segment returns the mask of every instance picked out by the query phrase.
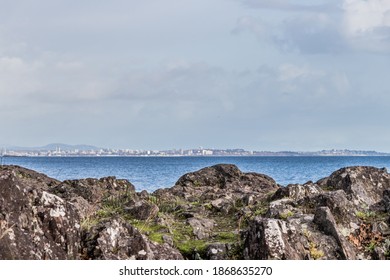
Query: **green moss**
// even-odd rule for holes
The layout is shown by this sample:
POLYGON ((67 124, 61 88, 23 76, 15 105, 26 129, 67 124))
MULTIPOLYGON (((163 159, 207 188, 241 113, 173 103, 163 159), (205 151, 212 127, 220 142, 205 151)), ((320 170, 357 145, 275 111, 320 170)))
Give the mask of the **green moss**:
POLYGON ((204 240, 195 240, 191 239, 186 241, 180 242, 175 242, 175 245, 177 248, 182 254, 184 256, 188 258, 191 258, 194 252, 197 252, 200 256, 204 257, 206 253, 206 251, 208 244, 209 243, 204 240))
POLYGON ((165 226, 157 225, 159 224, 154 224, 150 222, 137 220, 133 220, 129 222, 143 234, 147 235, 149 239, 155 242, 162 244, 163 242, 163 235, 167 235, 169 231, 165 226))
POLYGON ((277 191, 278 190, 273 190, 275 191, 271 191, 266 194, 266 200, 267 202, 271 202, 273 197, 277 191))
POLYGON ((195 187, 200 187, 201 185, 202 184, 198 181, 196 179, 193 183, 195 187))
POLYGON ((279 215, 280 219, 286 220, 290 217, 294 215, 294 213, 289 210, 284 212, 280 214, 279 215))
POLYGON ((360 219, 370 223, 375 222, 382 221, 387 219, 388 215, 387 213, 378 212, 370 211, 357 211, 356 214, 356 216, 360 219))
POLYGON ((232 243, 237 242, 238 238, 238 235, 232 232, 220 232, 218 233, 217 233, 215 237, 214 236, 215 241, 223 243, 232 243))
POLYGON ((176 198, 167 199, 163 199, 157 198, 157 203, 155 204, 159 207, 159 211, 165 213, 175 213, 181 210, 179 206, 182 205, 189 203, 185 201, 178 197, 174 197, 176 198))
MULTIPOLYGON (((270 203, 267 196, 267 199, 264 199, 260 200, 260 202, 256 204, 251 206, 250 208, 252 212, 249 218, 252 218, 256 216, 261 216, 265 215, 268 211, 270 203)), ((272 195, 270 192, 269 197, 269 199, 272 195)), ((272 193, 274 193, 273 191, 272 193)))
POLYGON ((302 232, 305 237, 309 240, 311 237, 311 232, 306 229, 305 230, 304 228, 302 232))
POLYGON ((332 186, 322 185, 324 186, 320 186, 320 187, 323 191, 330 192, 328 191, 333 191, 335 188, 332 186))
POLYGON ((90 230, 92 227, 97 225, 101 220, 101 218, 100 218, 95 215, 91 215, 91 216, 86 217, 80 221, 80 225, 82 230, 90 230))
POLYGON ((310 242, 309 244, 309 248, 310 256, 315 260, 317 260, 323 257, 324 255, 323 251, 322 250, 318 250, 316 244, 314 242, 310 242))
POLYGON ((120 216, 124 213, 121 212, 123 211, 121 208, 112 206, 113 205, 104 205, 99 209, 95 212, 82 219, 80 224, 82 229, 87 230, 96 225, 103 220, 108 219, 114 216, 120 216))
POLYGON ((204 204, 205 209, 211 211, 213 210, 213 205, 212 207, 211 203, 208 203, 204 204))
POLYGON ((158 205, 159 201, 159 200, 156 196, 152 195, 149 195, 148 199, 149 201, 150 202, 154 204, 158 205))
POLYGON ((369 212, 367 212, 357 211, 356 214, 356 216, 360 219, 366 220, 371 216, 373 215, 369 212))
POLYGON ((234 203, 234 207, 237 209, 239 209, 243 207, 244 205, 243 200, 241 199, 236 199, 234 203))
POLYGON ((106 197, 102 200, 102 205, 105 206, 113 208, 123 208, 124 205, 127 204, 133 200, 133 194, 129 191, 131 190, 125 189, 127 190, 124 190, 115 195, 110 195, 106 197))
POLYGON ((266 214, 268 210, 268 208, 260 208, 256 209, 253 213, 254 216, 262 216, 266 214))
POLYGON ((366 246, 366 251, 371 252, 369 253, 373 253, 377 245, 377 242, 373 240, 366 246))

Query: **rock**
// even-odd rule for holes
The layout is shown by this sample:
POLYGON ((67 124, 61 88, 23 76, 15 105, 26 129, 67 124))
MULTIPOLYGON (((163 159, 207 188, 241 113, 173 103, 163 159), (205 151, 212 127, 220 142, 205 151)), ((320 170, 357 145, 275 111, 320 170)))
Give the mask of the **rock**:
POLYGON ((187 221, 190 226, 191 226, 193 230, 193 234, 198 238, 196 239, 204 239, 209 237, 214 226, 214 221, 210 219, 202 218, 189 218, 187 221))
POLYGON ((220 164, 202 169, 201 170, 183 175, 177 182, 174 187, 168 190, 171 194, 195 201, 199 201, 199 199, 210 200, 208 201, 231 197, 233 202, 236 198, 243 200, 245 196, 252 195, 252 200, 260 197, 277 190, 279 187, 273 179, 263 174, 251 173, 242 173, 236 166, 228 164, 220 164))
POLYGON ((340 257, 344 259, 355 259, 356 252, 343 236, 338 232, 337 225, 335 220, 333 216, 328 207, 318 207, 315 213, 313 222, 318 225, 319 229, 325 234, 332 236, 336 241, 339 246, 340 257))
POLYGON ((273 195, 272 200, 275 200, 283 198, 288 197, 296 201, 308 197, 312 197, 319 194, 323 192, 321 188, 317 185, 312 183, 313 182, 310 182, 303 185, 297 184, 291 184, 284 188, 281 188, 273 195))
POLYGON ((183 258, 180 252, 170 246, 169 244, 165 243, 163 245, 150 241, 135 228, 129 224, 118 219, 102 222, 98 225, 92 228, 90 232, 86 232, 83 238, 83 258, 88 259, 117 260, 135 259, 133 260, 168 260, 172 259, 179 260, 183 258))
POLYGON ((70 203, 55 195, 48 192, 49 184, 55 183, 55 180, 51 180, 41 174, 28 171, 22 168, 14 167, 0 170, 0 259, 77 259, 78 257, 80 234, 80 227, 79 216, 75 207, 70 203))
POLYGON ((390 213, 390 189, 387 189, 383 191, 383 198, 382 202, 383 200, 384 211, 390 213))
POLYGON ((0 166, 0 259, 138 259, 143 260, 166 259, 211 259, 216 260, 241 259, 390 259, 390 176, 385 169, 369 167, 346 167, 315 183, 293 184, 283 187, 277 185, 273 179, 265 175, 241 172, 236 166, 223 164, 209 167, 182 176, 172 188, 160 189, 149 195, 146 191, 138 193, 130 182, 110 177, 91 179, 72 180, 61 182, 34 171, 15 166, 0 166))
POLYGON ((212 201, 211 200, 211 205, 215 210, 225 213, 223 214, 228 214, 231 210, 233 207, 233 199, 229 196, 224 196, 226 197, 216 199, 212 201))
POLYGON ((136 199, 135 188, 131 183, 126 180, 118 179, 114 177, 105 177, 100 179, 92 179, 92 178, 77 180, 67 180, 50 188, 50 192, 72 203, 78 210, 82 218, 89 216, 100 208, 104 202, 110 203, 112 205, 122 205, 130 200, 136 199))
POLYGON ((164 242, 165 243, 172 247, 174 246, 174 242, 172 237, 168 235, 163 235, 162 238, 164 242))
POLYGON ((299 259, 299 256, 292 249, 286 241, 285 243, 285 235, 287 235, 287 231, 286 222, 281 220, 256 217, 253 221, 249 228, 245 242, 244 248, 244 257, 247 259, 280 259, 278 260, 287 259, 299 259))
POLYGON ((329 189, 335 190, 340 189, 344 191, 351 199, 355 205, 360 205, 363 203, 370 205, 377 203, 382 199, 383 191, 390 188, 390 176, 385 168, 380 169, 378 168, 357 166, 359 167, 349 167, 343 168, 333 173, 326 179, 319 180, 319 183, 323 184, 329 189))
POLYGON ((228 254, 229 249, 227 244, 226 244, 217 243, 208 245, 206 251, 206 255, 208 259, 213 260, 225 260, 229 259, 228 254))
POLYGON ((135 219, 142 220, 146 220, 151 219, 157 216, 158 211, 159 213, 159 207, 154 204, 147 201, 142 200, 140 201, 130 203, 126 203, 127 205, 130 204, 130 206, 124 206, 124 209, 125 213, 129 214, 135 219))

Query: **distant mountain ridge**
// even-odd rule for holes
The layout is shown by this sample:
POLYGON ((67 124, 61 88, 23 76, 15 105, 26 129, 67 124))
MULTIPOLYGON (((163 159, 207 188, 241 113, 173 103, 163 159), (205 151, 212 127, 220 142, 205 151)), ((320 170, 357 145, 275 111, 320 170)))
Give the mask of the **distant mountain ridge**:
POLYGON ((259 151, 253 152, 254 155, 269 156, 389 156, 390 154, 390 153, 380 152, 375 151, 371 150, 369 151, 361 150, 357 150, 341 149, 339 150, 334 149, 330 150, 324 150, 311 152, 309 151, 281 151, 273 152, 263 151, 259 151))

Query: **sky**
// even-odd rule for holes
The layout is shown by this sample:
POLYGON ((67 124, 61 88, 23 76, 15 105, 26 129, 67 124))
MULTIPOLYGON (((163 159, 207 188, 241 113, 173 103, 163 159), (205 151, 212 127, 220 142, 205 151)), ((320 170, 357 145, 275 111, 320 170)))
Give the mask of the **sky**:
POLYGON ((49 143, 86 144, 110 148, 151 149, 193 148, 197 147, 279 151, 283 150, 310 151, 326 149, 346 149, 390 151, 390 0, 212 0, 110 0, 28 0, 0 1, 0 145, 41 146, 49 143))

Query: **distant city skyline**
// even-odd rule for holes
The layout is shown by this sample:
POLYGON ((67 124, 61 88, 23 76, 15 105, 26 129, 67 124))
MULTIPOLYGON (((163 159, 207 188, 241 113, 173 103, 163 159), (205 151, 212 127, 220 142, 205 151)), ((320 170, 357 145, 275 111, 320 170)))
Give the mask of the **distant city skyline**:
POLYGON ((98 147, 87 145, 70 145, 58 143, 37 147, 9 147, 0 149, 0 157, 9 156, 21 157, 40 156, 46 157, 69 156, 390 156, 390 153, 386 153, 378 151, 374 151, 350 150, 346 149, 340 150, 335 149, 315 151, 276 151, 254 150, 246 150, 241 148, 221 149, 202 147, 187 149, 183 149, 177 148, 173 149, 155 150, 148 149, 144 150, 134 149, 129 148, 123 149, 118 149, 98 147))
POLYGON ((38 146, 44 143, 86 143, 99 147, 122 149, 129 147, 142 150, 187 149, 199 146, 218 149, 239 148, 250 150, 281 151, 313 151, 332 149, 371 150, 390 152, 390 78, 390 0, 303 0, 281 1, 234 0, 98 1, 41 0, 37 2, 21 0, 17 1, 3 1, 0 15, 0 146, 38 146))

